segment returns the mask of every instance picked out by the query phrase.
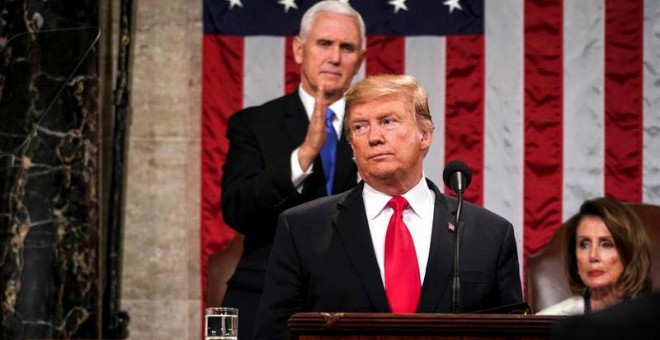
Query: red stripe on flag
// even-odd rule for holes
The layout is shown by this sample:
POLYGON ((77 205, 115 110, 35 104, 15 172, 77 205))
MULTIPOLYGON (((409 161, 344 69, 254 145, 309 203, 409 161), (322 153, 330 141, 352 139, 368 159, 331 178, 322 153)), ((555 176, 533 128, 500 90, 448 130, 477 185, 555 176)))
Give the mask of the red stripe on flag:
POLYGON ((298 86, 300 82, 300 65, 295 62, 292 46, 292 44, 295 36, 287 36, 285 40, 285 44, 284 48, 285 52, 285 94, 293 92, 298 86))
POLYGON ((642 82, 643 72, 643 1, 615 0, 607 0, 605 8, 605 170, 605 195, 626 201, 642 202, 642 173, 643 121, 642 106, 643 86, 642 82))
POLYGON ((201 260, 202 282, 202 306, 206 300, 207 259, 210 254, 223 248, 226 244, 236 234, 223 223, 220 205, 222 168, 228 149, 228 142, 226 138, 227 119, 242 107, 243 97, 243 65, 244 41, 242 37, 236 37, 204 35, 203 42, 202 89, 202 157, 201 220, 201 260))
POLYGON ((373 35, 367 37, 366 69, 366 76, 382 74, 403 74, 405 71, 405 39, 401 37, 381 36, 373 35))
POLYGON ((467 164, 472 173, 472 181, 469 189, 465 194, 465 199, 479 205, 483 205, 484 131, 484 67, 485 61, 484 48, 484 38, 481 34, 472 36, 447 36, 446 41, 446 83, 445 146, 445 164, 454 159, 461 159, 467 164))
POLYGON ((561 0, 526 0, 525 4, 524 19, 525 34, 524 43, 524 72, 525 76, 524 93, 524 107, 525 111, 524 128, 524 255, 528 256, 540 250, 562 224, 563 128, 563 82, 562 27, 563 9, 561 0))

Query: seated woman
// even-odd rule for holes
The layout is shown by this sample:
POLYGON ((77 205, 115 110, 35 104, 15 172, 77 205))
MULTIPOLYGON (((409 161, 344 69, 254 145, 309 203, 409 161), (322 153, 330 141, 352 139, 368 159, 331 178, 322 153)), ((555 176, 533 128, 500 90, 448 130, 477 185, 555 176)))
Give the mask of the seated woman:
POLYGON ((650 292, 652 287, 651 272, 650 242, 643 226, 635 214, 628 207, 609 198, 597 198, 583 203, 578 213, 567 222, 565 253, 566 266, 570 284, 574 291, 581 291, 582 295, 572 297, 540 311, 538 315, 572 315, 585 314, 602 309, 618 302, 631 299, 642 293, 650 292))

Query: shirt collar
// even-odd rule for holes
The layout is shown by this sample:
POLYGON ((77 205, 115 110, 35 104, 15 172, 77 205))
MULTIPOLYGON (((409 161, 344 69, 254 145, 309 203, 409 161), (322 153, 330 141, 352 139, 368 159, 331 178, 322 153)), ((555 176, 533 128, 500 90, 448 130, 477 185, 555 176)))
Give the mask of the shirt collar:
MULTIPOLYGON (((435 199, 430 195, 434 195, 427 185, 424 175, 421 179, 412 189, 402 195, 408 202, 413 212, 420 217, 423 217, 423 212, 427 210, 427 201, 435 199)), ((366 215, 368 220, 372 220, 382 213, 393 196, 390 196, 380 192, 370 186, 365 182, 363 191, 363 195, 365 206, 366 215)))
MULTIPOLYGON (((300 84, 298 88, 298 92, 301 100, 305 109, 308 118, 310 121, 313 111, 315 102, 315 98, 309 94, 303 89, 302 84, 300 84)), ((342 98, 333 103, 329 106, 335 114, 336 118, 340 123, 343 122, 344 113, 345 107, 345 100, 342 96, 342 98)))

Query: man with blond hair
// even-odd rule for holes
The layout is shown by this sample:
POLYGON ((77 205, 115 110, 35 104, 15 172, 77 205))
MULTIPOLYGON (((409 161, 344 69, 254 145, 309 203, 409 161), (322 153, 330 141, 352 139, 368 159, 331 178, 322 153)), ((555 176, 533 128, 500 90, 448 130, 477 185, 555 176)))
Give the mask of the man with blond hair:
MULTIPOLYGON (((383 75, 368 78, 354 85, 346 94, 345 133, 351 145, 362 182, 355 188, 340 194, 319 199, 288 210, 280 215, 277 232, 267 270, 263 295, 257 318, 256 338, 285 339, 289 337, 286 322, 293 313, 304 311, 345 312, 441 313, 451 311, 454 229, 452 225, 457 202, 454 198, 442 194, 432 182, 424 177, 422 164, 432 142, 433 128, 426 92, 412 76, 383 75)), ((521 302, 522 297, 516 246, 512 225, 505 219, 476 205, 465 203, 462 210, 461 277, 460 312, 468 312, 521 302)))

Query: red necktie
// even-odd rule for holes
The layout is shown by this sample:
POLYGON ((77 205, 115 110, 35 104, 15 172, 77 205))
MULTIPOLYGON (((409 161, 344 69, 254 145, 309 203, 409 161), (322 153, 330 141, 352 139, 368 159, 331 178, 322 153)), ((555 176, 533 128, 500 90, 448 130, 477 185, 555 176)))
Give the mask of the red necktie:
POLYGON ((389 222, 385 242, 385 279, 386 293, 390 308, 393 313, 415 313, 417 308, 421 292, 421 288, 420 277, 417 258, 414 243, 410 233, 403 220, 403 211, 408 205, 406 199, 401 196, 395 196, 387 204, 395 210, 389 222))

